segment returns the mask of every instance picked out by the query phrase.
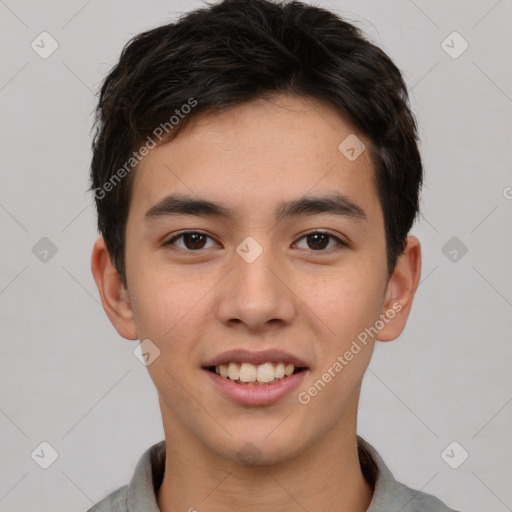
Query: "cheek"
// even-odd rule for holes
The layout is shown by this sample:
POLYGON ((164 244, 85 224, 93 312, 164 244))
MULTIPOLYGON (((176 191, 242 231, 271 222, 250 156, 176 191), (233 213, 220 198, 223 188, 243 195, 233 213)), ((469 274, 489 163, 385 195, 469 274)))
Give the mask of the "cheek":
POLYGON ((363 269, 359 270, 351 268, 349 272, 342 270, 331 272, 329 276, 310 278, 304 281, 304 285, 299 295, 310 310, 315 313, 325 325, 327 334, 330 334, 337 345, 344 346, 366 328, 373 324, 379 316, 383 298, 384 283, 381 276, 363 269))
POLYGON ((140 339, 147 338, 151 339, 160 346, 161 350, 165 350, 168 346, 174 344, 176 339, 183 341, 194 337, 193 328, 198 326, 199 321, 206 312, 204 311, 207 301, 206 293, 210 287, 208 283, 193 276, 166 272, 163 268, 147 266, 145 268, 139 267, 138 271, 131 276, 130 289, 132 300, 132 308, 140 339))
POLYGON ((350 274, 333 276, 329 279, 317 280, 313 291, 304 302, 311 311, 320 319, 312 329, 317 334, 318 360, 312 379, 301 392, 298 402, 307 405, 307 411, 315 411, 314 415, 322 416, 326 424, 333 425, 338 421, 345 408, 356 407, 359 387, 364 374, 372 356, 374 344, 369 329, 379 317, 382 300, 382 280, 377 273, 361 272, 351 269, 350 274), (322 328, 319 336, 318 328, 322 328))

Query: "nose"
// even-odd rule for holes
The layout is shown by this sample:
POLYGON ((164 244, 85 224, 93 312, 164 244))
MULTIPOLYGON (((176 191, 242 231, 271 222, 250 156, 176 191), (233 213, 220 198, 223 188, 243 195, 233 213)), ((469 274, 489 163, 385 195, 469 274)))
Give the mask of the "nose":
POLYGON ((269 249, 263 251, 257 259, 249 263, 237 254, 233 254, 233 265, 231 270, 222 282, 218 291, 217 302, 217 316, 222 323, 233 326, 242 326, 251 331, 265 331, 280 325, 291 324, 296 314, 296 297, 291 288, 282 266, 269 249))

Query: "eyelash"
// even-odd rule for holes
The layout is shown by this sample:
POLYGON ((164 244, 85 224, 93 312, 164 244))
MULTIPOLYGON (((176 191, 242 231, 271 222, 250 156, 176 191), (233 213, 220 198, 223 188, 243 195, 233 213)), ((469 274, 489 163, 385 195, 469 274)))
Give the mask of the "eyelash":
MULTIPOLYGON (((338 244, 338 247, 326 250, 322 249, 318 250, 308 249, 304 249, 312 253, 325 253, 330 254, 333 250, 338 251, 349 246, 349 245, 338 237, 330 233, 325 231, 316 230, 304 234, 297 240, 299 241, 309 236, 317 234, 325 235, 339 243, 338 244)), ((196 234, 204 236, 213 240, 214 239, 205 233, 198 231, 184 231, 174 236, 166 242, 164 244, 165 246, 169 246, 172 251, 189 253, 202 252, 204 249, 193 250, 189 249, 184 249, 173 247, 173 243, 186 235, 191 234, 196 234)))

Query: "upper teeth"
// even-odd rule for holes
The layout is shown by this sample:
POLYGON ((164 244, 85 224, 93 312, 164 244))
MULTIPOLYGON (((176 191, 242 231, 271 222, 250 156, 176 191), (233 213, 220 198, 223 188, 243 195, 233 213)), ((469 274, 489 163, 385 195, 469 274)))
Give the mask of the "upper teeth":
POLYGON ((292 375, 295 368, 293 364, 288 364, 281 362, 278 363, 266 362, 257 366, 250 363, 229 362, 229 364, 222 364, 215 367, 216 373, 231 380, 245 382, 255 382, 268 383, 281 378, 292 375))

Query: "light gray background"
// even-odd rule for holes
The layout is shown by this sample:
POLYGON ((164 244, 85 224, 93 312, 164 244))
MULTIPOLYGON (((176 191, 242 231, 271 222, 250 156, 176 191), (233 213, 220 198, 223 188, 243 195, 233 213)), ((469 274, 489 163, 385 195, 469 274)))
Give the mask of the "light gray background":
MULTIPOLYGON (((108 493, 127 483, 142 452, 163 437, 156 392, 144 366, 132 355, 137 342, 127 342, 118 336, 103 312, 88 263, 96 232, 92 196, 87 192, 94 93, 130 37, 202 4, 198 1, 86 0, 58 1, 0 0, 0 120, 1 176, 0 199, 1 250, 0 275, 0 321, 2 352, 0 364, 0 511, 5 512, 40 510, 85 510, 108 493), (30 46, 41 31, 48 31, 60 46, 48 59, 42 59, 30 46), (60 455, 48 469, 41 469, 30 456, 43 440, 49 442, 60 455), (42 237, 49 237, 59 251, 44 264, 31 250, 42 237)), ((512 102, 512 4, 511 0, 459 1, 331 1, 316 2, 352 19, 399 65, 411 90, 412 107, 419 121, 426 180, 423 196, 423 216, 412 232, 423 242, 423 276, 407 328, 399 340, 379 345, 364 382, 358 432, 378 449, 399 481, 437 496, 455 508, 468 512, 512 510, 512 443, 510 439, 512 412, 512 272, 512 161, 511 142, 512 102), (470 47, 456 60, 447 54, 440 44, 454 31, 458 31, 470 47), (454 440, 470 454, 458 469, 452 469, 440 454, 454 440), (467 246, 469 252, 453 263, 441 249, 454 236, 467 246)), ((459 447, 449 455, 456 460, 462 453, 459 447)), ((447 42, 457 50, 461 42, 447 42)))

